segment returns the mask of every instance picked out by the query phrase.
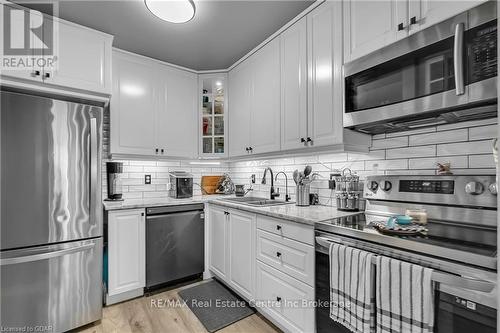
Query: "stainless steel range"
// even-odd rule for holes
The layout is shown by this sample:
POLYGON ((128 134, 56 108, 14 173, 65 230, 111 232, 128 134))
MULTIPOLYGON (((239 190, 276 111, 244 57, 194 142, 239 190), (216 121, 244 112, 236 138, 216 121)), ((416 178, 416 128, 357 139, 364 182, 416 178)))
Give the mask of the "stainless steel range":
MULTIPOLYGON (((327 249, 332 242, 358 248, 378 254, 426 266, 436 270, 433 278, 436 283, 436 323, 439 332, 495 332, 497 300, 496 296, 497 256, 497 187, 494 175, 434 176, 378 176, 368 177, 364 186, 364 195, 367 200, 366 212, 316 224, 316 283, 318 299, 328 300, 329 296, 328 254, 327 249), (386 222, 393 215, 405 215, 408 211, 419 212, 425 216, 423 232, 405 236, 383 233, 376 228, 377 223, 386 222), (461 324, 464 319, 467 325, 461 324)), ((318 332, 329 330, 334 324, 322 308, 317 311, 318 321, 318 332)))

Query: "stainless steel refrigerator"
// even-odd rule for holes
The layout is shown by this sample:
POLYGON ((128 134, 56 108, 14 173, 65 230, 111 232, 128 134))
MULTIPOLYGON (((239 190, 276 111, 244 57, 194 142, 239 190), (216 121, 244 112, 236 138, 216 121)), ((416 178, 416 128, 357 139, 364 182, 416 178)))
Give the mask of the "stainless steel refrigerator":
POLYGON ((83 103, 12 91, 0 91, 1 115, 1 250, 0 254, 1 290, 1 310, 0 325, 2 331, 23 328, 27 331, 63 332, 100 319, 102 314, 102 238, 101 171, 102 108, 87 102, 83 103))

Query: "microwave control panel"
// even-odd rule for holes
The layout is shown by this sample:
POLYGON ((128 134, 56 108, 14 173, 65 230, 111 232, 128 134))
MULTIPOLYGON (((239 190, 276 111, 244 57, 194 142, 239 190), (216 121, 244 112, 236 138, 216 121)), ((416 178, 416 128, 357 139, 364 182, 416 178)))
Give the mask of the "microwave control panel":
POLYGON ((498 76, 497 75, 497 20, 493 20, 467 31, 467 48, 469 65, 468 68, 468 83, 472 83, 498 76))

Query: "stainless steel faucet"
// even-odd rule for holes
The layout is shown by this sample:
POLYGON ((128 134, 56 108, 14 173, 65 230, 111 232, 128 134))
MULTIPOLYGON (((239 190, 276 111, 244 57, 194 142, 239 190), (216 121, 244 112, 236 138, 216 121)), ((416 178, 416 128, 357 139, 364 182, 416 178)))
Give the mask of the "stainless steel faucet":
POLYGON ((270 195, 270 199, 273 200, 280 195, 279 193, 275 193, 274 186, 274 178, 272 169, 269 167, 267 167, 264 172, 264 174, 262 179, 261 184, 266 184, 266 179, 267 171, 269 170, 271 177, 271 182, 270 195))
POLYGON ((288 178, 285 172, 281 171, 276 174, 275 178, 276 182, 278 178, 278 175, 283 174, 285 177, 285 201, 287 202, 290 200, 290 196, 288 194, 288 178))

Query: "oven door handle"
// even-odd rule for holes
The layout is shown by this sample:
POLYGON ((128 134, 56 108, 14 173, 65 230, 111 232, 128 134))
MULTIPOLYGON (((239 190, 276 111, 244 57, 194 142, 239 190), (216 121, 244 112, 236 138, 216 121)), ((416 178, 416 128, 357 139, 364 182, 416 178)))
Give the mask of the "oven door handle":
MULTIPOLYGON (((489 293, 495 288, 495 284, 487 281, 470 278, 465 277, 442 272, 441 271, 433 270, 432 276, 432 280, 436 282, 457 288, 473 291, 485 292, 489 293)), ((317 236, 315 239, 318 244, 328 249, 329 249, 331 243, 335 243, 347 246, 351 245, 343 239, 317 236)), ((372 264, 376 264, 376 257, 373 257, 372 264)))

